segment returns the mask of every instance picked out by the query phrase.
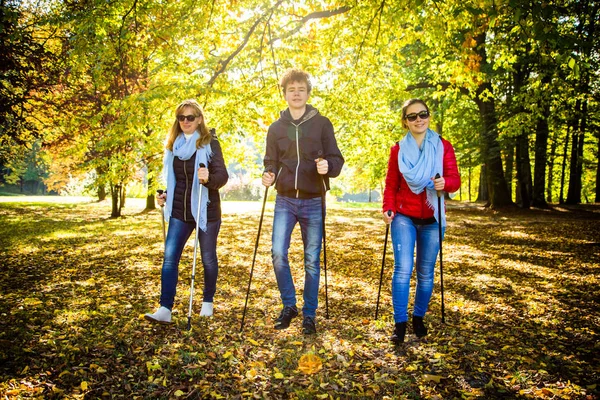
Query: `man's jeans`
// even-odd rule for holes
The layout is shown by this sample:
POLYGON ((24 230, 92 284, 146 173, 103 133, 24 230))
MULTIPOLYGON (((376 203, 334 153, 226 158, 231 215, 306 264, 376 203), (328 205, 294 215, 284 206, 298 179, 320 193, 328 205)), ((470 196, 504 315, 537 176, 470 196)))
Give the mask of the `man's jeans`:
MULTIPOLYGON (((196 227, 196 222, 185 222, 175 218, 170 218, 165 247, 164 258, 161 276, 161 288, 160 305, 165 307, 171 310, 173 306, 178 278, 178 268, 183 249, 188 239, 196 227)), ((218 263, 216 249, 216 245, 218 234, 220 229, 221 221, 207 221, 207 232, 199 230, 200 253, 202 262, 204 269, 204 283, 203 302, 213 302, 213 298, 216 291, 216 285, 218 273, 218 263)))
POLYGON ((410 218, 397 213, 391 224, 392 239, 395 265, 392 280, 392 297, 394 312, 394 319, 396 323, 408 320, 407 308, 410 289, 410 283, 414 262, 414 256, 415 242, 417 247, 416 258, 417 282, 413 316, 423 317, 427 311, 429 302, 431 298, 434 284, 434 270, 439 248, 439 226, 437 222, 426 225, 416 225, 410 218))
POLYGON ((319 281, 320 275, 320 256, 322 241, 322 219, 321 198, 303 199, 298 199, 277 195, 275 205, 272 238, 272 256, 274 269, 283 306, 296 306, 296 293, 288 259, 291 235, 296 223, 300 224, 301 233, 304 246, 304 259, 305 277, 303 297, 305 302, 302 311, 304 316, 315 317, 318 304, 319 281))

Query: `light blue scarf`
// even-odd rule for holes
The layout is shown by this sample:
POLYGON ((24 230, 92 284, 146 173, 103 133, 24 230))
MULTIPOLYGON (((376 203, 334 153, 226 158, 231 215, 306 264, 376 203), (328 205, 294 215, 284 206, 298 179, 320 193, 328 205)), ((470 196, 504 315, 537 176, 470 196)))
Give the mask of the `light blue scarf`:
POLYGON ((400 151, 398 157, 398 163, 400 171, 412 192, 419 195, 423 190, 427 190, 427 205, 433 209, 436 221, 444 227, 446 226, 445 210, 445 202, 441 200, 442 212, 442 222, 439 221, 439 216, 437 195, 432 178, 438 173, 443 177, 443 154, 444 150, 441 138, 437 133, 428 128, 420 150, 416 141, 409 131, 400 142, 400 151))
POLYGON ((173 144, 173 151, 166 149, 164 154, 163 165, 163 177, 167 183, 167 198, 164 216, 167 223, 171 215, 174 194, 176 185, 175 174, 173 168, 174 157, 178 157, 181 160, 189 160, 196 152, 194 173, 192 181, 192 190, 191 194, 192 214, 198 226, 202 231, 206 231, 207 218, 208 190, 204 185, 200 185, 197 174, 200 163, 208 167, 209 162, 212 155, 210 144, 204 146, 196 149, 196 142, 200 136, 196 130, 187 141, 185 135, 181 132, 173 144), (198 209, 199 195, 201 189, 200 217, 197 216, 198 209))

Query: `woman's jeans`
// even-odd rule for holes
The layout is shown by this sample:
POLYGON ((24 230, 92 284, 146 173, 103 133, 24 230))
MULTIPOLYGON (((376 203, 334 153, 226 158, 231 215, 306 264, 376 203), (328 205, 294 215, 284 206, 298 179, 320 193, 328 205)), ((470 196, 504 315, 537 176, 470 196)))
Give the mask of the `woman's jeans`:
POLYGON ((417 247, 416 256, 417 284, 414 305, 413 316, 423 317, 427 311, 434 284, 434 270, 438 252, 440 247, 439 240, 439 226, 437 222, 426 225, 417 225, 410 218, 397 213, 391 224, 392 239, 395 265, 392 280, 392 297, 395 323, 408 321, 407 309, 410 289, 410 283, 414 262, 414 256, 415 242, 417 247))
POLYGON ((302 310, 304 316, 315 317, 318 304, 318 298, 320 271, 320 257, 322 238, 322 219, 321 198, 299 199, 277 195, 275 204, 272 237, 272 257, 275 274, 283 306, 296 306, 296 293, 288 259, 291 235, 296 223, 300 224, 302 239, 304 246, 304 260, 305 276, 303 297, 304 303, 302 310))
MULTIPOLYGON (((173 307, 178 279, 178 268, 183 249, 188 239, 196 227, 196 222, 185 222, 175 218, 170 218, 165 246, 164 258, 161 276, 161 290, 160 305, 165 307, 171 310, 173 307)), ((204 269, 204 283, 203 302, 213 302, 213 298, 216 291, 216 285, 218 273, 218 263, 216 249, 216 243, 221 224, 221 220, 215 221, 208 221, 206 233, 199 228, 200 255, 204 269)))

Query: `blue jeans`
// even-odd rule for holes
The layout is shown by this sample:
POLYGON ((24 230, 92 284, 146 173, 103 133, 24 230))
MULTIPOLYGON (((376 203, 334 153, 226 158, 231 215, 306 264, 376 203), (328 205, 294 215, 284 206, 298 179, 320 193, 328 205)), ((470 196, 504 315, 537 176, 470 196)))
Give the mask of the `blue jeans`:
MULTIPOLYGON (((175 218, 170 218, 165 247, 164 258, 161 276, 161 288, 160 305, 172 310, 176 293, 176 288, 178 280, 178 268, 183 249, 188 239, 196 227, 196 222, 185 222, 175 218)), ((204 281, 203 302, 213 302, 213 298, 216 291, 216 285, 218 273, 218 263, 216 249, 216 244, 218 235, 220 228, 221 220, 207 222, 207 232, 199 230, 200 254, 204 270, 204 281)))
POLYGON ((440 245, 439 240, 439 226, 437 222, 426 225, 416 225, 410 218, 397 213, 391 224, 391 228, 394 257, 394 270, 392 280, 392 297, 395 323, 408 321, 407 309, 410 289, 410 281, 413 269, 415 242, 417 247, 416 256, 417 284, 414 305, 413 316, 423 317, 427 311, 433 290, 434 282, 434 270, 440 245))
POLYGON ((296 223, 300 224, 301 233, 304 246, 304 260, 305 276, 303 297, 304 303, 302 310, 304 316, 315 317, 318 304, 319 281, 320 275, 320 255, 322 243, 322 219, 321 198, 303 199, 298 199, 277 195, 275 204, 272 237, 272 259, 277 282, 283 306, 296 306, 296 293, 288 259, 291 235, 296 223))

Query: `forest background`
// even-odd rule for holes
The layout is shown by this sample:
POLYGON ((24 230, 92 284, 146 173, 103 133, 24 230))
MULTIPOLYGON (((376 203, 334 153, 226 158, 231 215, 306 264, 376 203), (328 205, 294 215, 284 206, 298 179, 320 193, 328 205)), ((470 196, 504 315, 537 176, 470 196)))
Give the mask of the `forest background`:
POLYGON ((598 1, 524 1, 506 0, 442 1, 266 1, 248 0, 176 1, 118 0, 116 1, 1 1, 0 45, 0 181, 8 192, 12 183, 20 192, 78 194, 86 190, 101 198, 112 197, 112 216, 120 216, 126 194, 148 197, 147 208, 154 208, 153 194, 161 184, 159 178, 165 134, 174 120, 173 109, 183 98, 197 98, 206 110, 209 125, 216 129, 233 179, 223 193, 225 199, 259 198, 260 187, 251 183, 259 177, 267 127, 286 105, 277 86, 282 73, 289 67, 300 67, 312 74, 314 87, 310 102, 332 120, 347 165, 331 192, 337 197, 381 190, 390 146, 404 135, 400 118, 400 106, 406 98, 419 97, 427 101, 433 111, 432 127, 454 144, 463 180, 457 199, 486 201, 492 208, 514 204, 543 207, 550 203, 598 202, 600 195, 599 48, 598 1))
MULTIPOLYGON (((106 202, 70 197, 0 197, 0 396, 11 398, 372 398, 599 399, 598 321, 599 215, 599 201, 600 100, 599 1, 433 0, 290 1, 228 0, 70 0, 64 1, 0 0, 0 193, 87 195, 106 202), (280 306, 265 231, 260 242, 245 331, 238 331, 260 217, 260 202, 223 201, 224 217, 219 246, 221 267, 215 317, 209 321, 194 316, 191 332, 185 326, 192 245, 184 251, 174 324, 166 328, 147 324, 141 316, 157 304, 163 248, 159 210, 153 210, 155 189, 163 188, 160 176, 164 140, 177 104, 185 98, 198 98, 220 139, 231 177, 222 194, 225 200, 262 198, 259 182, 266 131, 285 104, 277 85, 284 70, 299 66, 312 74, 314 87, 310 102, 332 120, 346 164, 328 198, 375 200, 370 205, 329 201, 327 218, 330 318, 323 317, 324 292, 320 293, 319 335, 306 338, 296 326, 281 334, 271 328, 280 306), (399 107, 411 96, 425 99, 433 111, 432 126, 455 146, 463 184, 448 208, 449 228, 443 244, 446 324, 439 321, 443 305, 439 273, 427 321, 431 332, 423 341, 410 334, 405 346, 391 347, 391 255, 382 257, 385 236, 375 192, 381 192, 390 147, 403 136, 399 107), (373 318, 378 285, 382 283, 380 318, 373 318)), ((302 275, 302 247, 296 230, 290 255, 296 280, 302 275)), ((264 230, 272 226, 272 202, 268 202, 264 230)))

